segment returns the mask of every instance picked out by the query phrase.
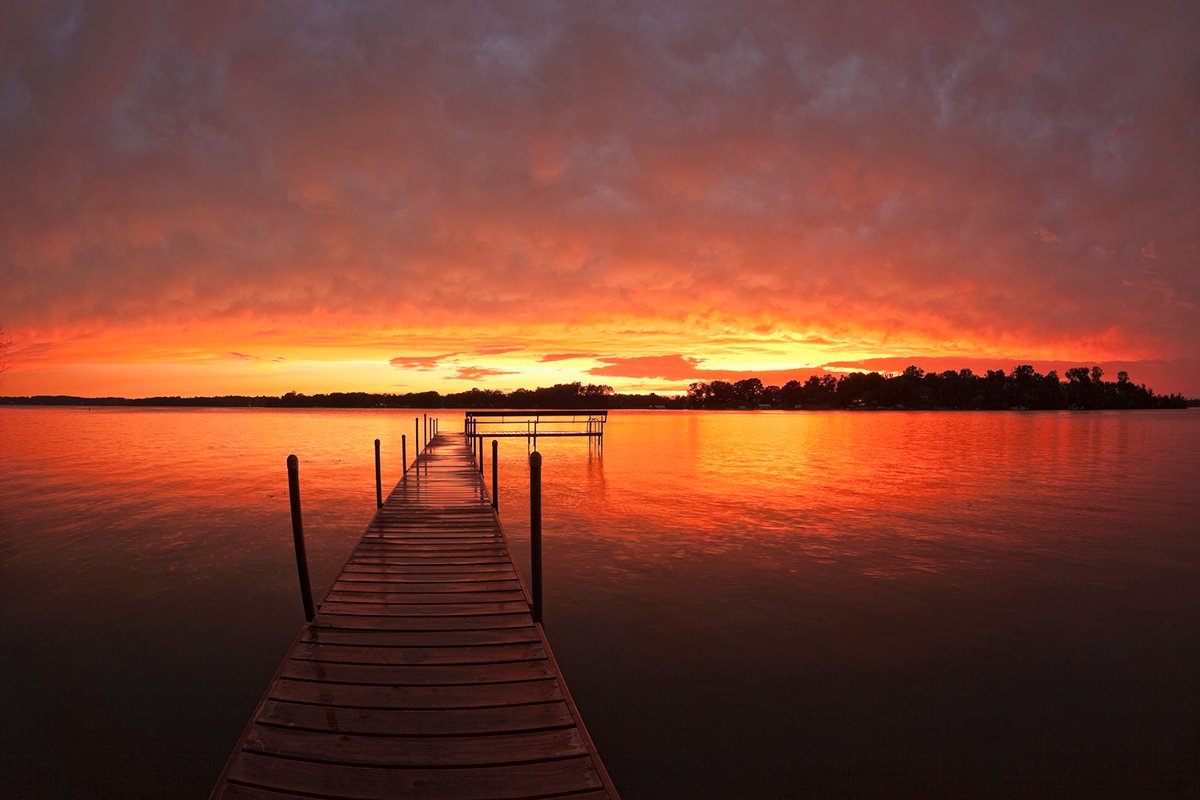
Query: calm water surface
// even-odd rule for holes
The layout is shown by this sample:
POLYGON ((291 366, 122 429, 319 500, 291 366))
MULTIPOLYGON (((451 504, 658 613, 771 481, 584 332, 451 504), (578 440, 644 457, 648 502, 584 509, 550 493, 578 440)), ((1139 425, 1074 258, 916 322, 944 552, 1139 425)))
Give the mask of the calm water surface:
MULTIPOLYGON (((1084 413, 735 413, 615 412, 602 456, 580 440, 545 440, 547 632, 590 729, 624 798, 923 797, 1196 797, 1200 781, 1200 411, 1084 413)), ((299 455, 313 584, 323 593, 374 511, 372 439, 383 439, 385 483, 399 479, 399 436, 413 437, 413 412, 2 408, 0 412, 0 681, 0 793, 5 797, 205 797, 302 618, 291 550, 284 457, 299 455)), ((527 566, 526 444, 504 439, 501 449, 501 515, 522 566, 527 566)), ((443 430, 461 425, 461 412, 442 412, 443 430)))

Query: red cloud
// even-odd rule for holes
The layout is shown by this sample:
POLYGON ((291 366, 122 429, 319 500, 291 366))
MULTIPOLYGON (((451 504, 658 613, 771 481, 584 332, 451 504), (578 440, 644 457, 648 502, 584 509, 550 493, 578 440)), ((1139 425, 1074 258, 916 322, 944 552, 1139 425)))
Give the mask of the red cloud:
POLYGON ((425 356, 401 356, 390 359, 389 364, 396 368, 428 371, 440 366, 444 361, 460 354, 461 353, 448 353, 439 355, 425 356))
POLYGON ((709 369, 699 366, 703 359, 686 357, 677 354, 660 356, 642 356, 626 358, 608 357, 601 358, 607 365, 586 370, 591 375, 640 379, 659 379, 673 381, 710 381, 719 380, 733 382, 744 379, 758 377, 767 385, 781 385, 790 380, 806 380, 809 376, 827 374, 826 369, 802 367, 768 370, 747 370, 709 369))
POLYGON ((702 370, 698 366, 701 360, 676 354, 660 356, 610 357, 599 358, 607 365, 602 367, 594 367, 586 371, 590 374, 600 376, 638 378, 654 378, 679 381, 695 379, 702 370))
POLYGON ((451 379, 454 380, 479 380, 484 378, 496 376, 517 374, 516 372, 492 368, 470 367, 458 367, 457 372, 451 379))
POLYGON ((486 346, 475 349, 471 353, 477 355, 497 355, 521 351, 525 349, 525 345, 495 345, 493 346, 486 346))
POLYGON ((579 353, 556 353, 543 355, 538 362, 545 363, 578 359, 589 359, 598 358, 600 354, 594 353, 579 353))

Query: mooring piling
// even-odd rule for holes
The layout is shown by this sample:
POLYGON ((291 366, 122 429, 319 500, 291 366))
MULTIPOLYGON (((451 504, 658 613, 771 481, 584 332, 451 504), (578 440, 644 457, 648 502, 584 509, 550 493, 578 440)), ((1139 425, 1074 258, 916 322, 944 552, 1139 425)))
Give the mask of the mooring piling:
POLYGON ((295 552, 301 593, 306 620, 310 622, 315 618, 315 611, 307 561, 303 530, 298 471, 298 457, 292 453, 287 459, 289 494, 295 552))
POLYGON ((531 557, 532 606, 532 617, 535 623, 542 623, 543 614, 542 567, 542 508, 541 485, 542 456, 537 450, 529 456, 530 472, 530 535, 531 557))
POLYGON ((492 443, 492 508, 498 511, 498 440, 493 438, 492 443))
POLYGON ((382 495, 381 471, 380 441, 377 437, 374 441, 375 467, 376 490, 377 500, 377 508, 381 508, 383 504, 382 495))

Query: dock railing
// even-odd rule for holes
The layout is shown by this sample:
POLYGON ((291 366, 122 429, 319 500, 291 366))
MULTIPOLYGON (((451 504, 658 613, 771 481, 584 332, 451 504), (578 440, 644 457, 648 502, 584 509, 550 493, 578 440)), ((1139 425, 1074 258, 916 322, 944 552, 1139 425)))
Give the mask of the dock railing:
POLYGON ((586 437, 590 441, 602 446, 605 427, 608 413, 607 409, 551 409, 547 410, 485 410, 465 412, 464 429, 473 450, 478 456, 481 437, 505 438, 524 437, 529 441, 532 449, 536 449, 536 442, 539 437, 586 437))

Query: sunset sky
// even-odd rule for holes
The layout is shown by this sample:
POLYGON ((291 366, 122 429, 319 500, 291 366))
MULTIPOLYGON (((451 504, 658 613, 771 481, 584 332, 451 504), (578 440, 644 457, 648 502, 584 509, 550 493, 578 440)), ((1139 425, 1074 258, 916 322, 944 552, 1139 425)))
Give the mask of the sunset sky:
POLYGON ((1098 364, 1162 391, 1200 396, 1200 7, 1197 3, 705 3, 666 3, 0 3, 0 323, 12 344, 0 394, 126 395, 504 389, 579 380, 631 391, 683 391, 691 381, 759 376, 768 383, 848 368, 1054 368, 1098 364))

